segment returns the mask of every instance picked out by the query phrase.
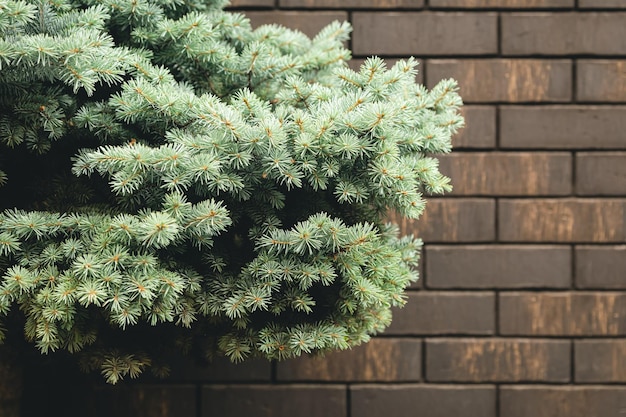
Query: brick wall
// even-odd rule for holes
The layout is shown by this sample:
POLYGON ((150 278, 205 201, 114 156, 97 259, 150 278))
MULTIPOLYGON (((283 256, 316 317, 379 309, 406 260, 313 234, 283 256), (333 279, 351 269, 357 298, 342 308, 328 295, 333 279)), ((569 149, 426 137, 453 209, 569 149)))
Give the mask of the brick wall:
POLYGON ((356 65, 365 57, 376 54, 391 59, 413 56, 421 59, 420 81, 431 87, 443 78, 455 77, 461 85, 467 127, 455 140, 456 152, 442 159, 442 170, 452 177, 455 191, 447 197, 430 200, 425 216, 416 222, 402 221, 403 230, 419 234, 426 241, 422 279, 409 293, 409 305, 397 312, 390 330, 369 344, 319 360, 307 358, 276 364, 259 361, 233 366, 221 361, 209 367, 182 363, 168 381, 102 389, 91 404, 93 415, 204 417, 220 416, 379 417, 412 416, 445 417, 619 417, 626 413, 626 88, 626 0, 235 0, 233 6, 246 12, 255 24, 277 22, 312 35, 332 20, 350 20, 355 28, 350 44, 356 65))

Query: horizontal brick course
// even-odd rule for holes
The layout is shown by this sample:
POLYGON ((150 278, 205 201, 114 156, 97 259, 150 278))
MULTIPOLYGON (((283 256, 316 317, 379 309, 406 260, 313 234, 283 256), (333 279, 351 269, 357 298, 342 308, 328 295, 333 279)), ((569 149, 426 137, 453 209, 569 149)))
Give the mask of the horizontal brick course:
POLYGON ((496 109, 494 106, 469 105, 461 107, 461 113, 465 119, 465 127, 452 137, 453 148, 457 149, 464 148, 490 148, 496 146, 496 109))
POLYGON ((568 153, 512 152, 508 153, 494 152, 475 152, 467 153, 458 152, 440 156, 440 171, 452 180, 453 188, 452 195, 495 196, 570 195, 572 191, 572 156, 568 153))
POLYGON ((434 8, 444 8, 448 7, 453 8, 469 8, 473 9, 488 8, 530 8, 568 8, 573 7, 575 3, 574 0, 430 0, 429 5, 434 8))
POLYGON ((607 8, 626 9, 626 3, 622 0, 579 0, 579 4, 578 7, 582 9, 607 8))
POLYGON ((360 9, 360 8, 369 9, 392 9, 415 8, 421 8, 424 4, 424 0, 279 0, 280 7, 289 8, 306 8, 308 9, 323 8, 360 9))
POLYGON ((432 417, 496 417, 496 391, 494 386, 433 385, 409 384, 401 385, 358 385, 350 387, 351 399, 351 413, 349 417, 379 417, 383 416, 404 417, 413 417, 417 415, 432 417))
POLYGON ((610 340, 585 340, 575 341, 575 381, 581 383, 626 382, 626 340, 622 339, 618 340, 612 339, 610 340))
POLYGON ((502 293, 499 300, 500 332, 504 335, 563 336, 621 336, 626 335, 626 293, 613 292, 535 293, 502 293))
POLYGON ((464 60, 451 59, 447 60, 427 60, 428 87, 432 88, 440 79, 454 78, 458 81, 464 102, 564 102, 572 100, 572 63, 568 60, 508 59, 468 59, 464 60))
POLYGON ((152 385, 130 386, 117 385, 98 388, 89 394, 92 399, 88 405, 89 411, 82 410, 79 415, 88 415, 94 417, 108 417, 112 416, 131 417, 196 417, 196 387, 192 385, 152 385))
POLYGON ((255 28, 262 25, 276 23, 295 30, 299 30, 311 38, 318 34, 320 30, 334 21, 344 21, 348 20, 348 16, 347 12, 339 11, 319 11, 315 12, 299 11, 247 11, 245 14, 251 21, 253 27, 255 28))
POLYGON ((188 357, 175 356, 171 358, 170 362, 171 372, 167 379, 173 381, 218 381, 222 382, 239 381, 264 381, 268 382, 271 378, 271 363, 264 359, 250 359, 242 363, 234 363, 226 357, 216 357, 209 363, 197 361, 188 357))
POLYGON ((429 245, 426 249, 426 255, 428 260, 426 274, 428 288, 444 289, 451 288, 498 288, 529 288, 533 287, 554 288, 568 288, 571 284, 571 249, 563 246, 531 245, 487 245, 437 246, 429 245))
POLYGON ((363 382, 382 381, 419 381, 421 377, 421 339, 409 339, 379 338, 350 350, 330 353, 322 357, 305 356, 295 359, 278 363, 277 370, 277 380, 282 381, 347 381, 352 382, 359 381, 363 382))
POLYGON ((398 56, 415 55, 419 56, 432 55, 451 55, 455 54, 470 55, 497 53, 497 15, 493 13, 428 13, 406 12, 401 13, 393 12, 354 12, 352 20, 354 27, 353 41, 352 45, 355 56, 369 55, 398 56))
POLYGON ((269 8, 274 7, 275 0, 229 0, 230 4, 229 5, 230 8, 247 7, 264 7, 269 8))
POLYGON ((626 152, 582 152, 576 154, 576 193, 579 195, 596 195, 619 196, 626 195, 626 152))
POLYGON ((626 106, 545 106, 540 107, 520 106, 507 106, 500 109, 500 146, 504 148, 572 149, 589 148, 593 149, 614 148, 626 149, 626 142, 623 135, 626 118, 626 106))
POLYGON ((589 246, 577 246, 575 253, 576 264, 575 275, 576 287, 586 289, 626 289, 626 245, 612 246, 589 246))
POLYGON ((528 339, 433 339, 426 342, 426 377, 429 382, 504 382, 537 381, 566 382, 570 380, 570 341, 560 341, 528 339))
POLYGON ((500 415, 508 417, 622 417, 626 408, 626 387, 578 386, 502 386, 500 392, 500 415))
POLYGON ((413 234, 425 241, 433 243, 440 242, 487 242, 495 239, 495 201, 488 199, 431 199, 427 204, 426 210, 418 220, 406 219, 395 214, 389 215, 389 220, 398 224, 403 234, 413 234))
POLYGON ((499 202, 499 237, 502 242, 620 242, 626 238, 624 219, 626 203, 625 199, 504 199, 499 202))
POLYGON ((626 102, 626 60, 588 60, 579 60, 577 64, 577 100, 589 102, 626 102))
POLYGON ((312 417, 346 417, 346 387, 341 385, 322 385, 303 384, 299 385, 214 385, 202 387, 202 417, 229 416, 247 416, 264 417, 289 416, 312 417))
POLYGON ((501 42, 503 55, 567 55, 582 54, 605 55, 626 55, 626 14, 618 12, 604 13, 512 13, 502 15, 502 35, 501 42))
POLYGON ((429 292, 412 292, 408 293, 407 303, 403 308, 394 310, 393 321, 384 334, 391 335, 448 335, 452 334, 465 335, 484 335, 495 334, 495 294, 487 292, 429 292))

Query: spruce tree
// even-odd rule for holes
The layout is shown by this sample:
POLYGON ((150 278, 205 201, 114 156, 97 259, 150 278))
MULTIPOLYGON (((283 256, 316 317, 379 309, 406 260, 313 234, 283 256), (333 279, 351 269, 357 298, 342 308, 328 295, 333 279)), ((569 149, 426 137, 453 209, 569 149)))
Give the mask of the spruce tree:
POLYGON ((421 240, 403 236, 385 220, 391 209, 406 218, 418 218, 425 206, 423 195, 449 191, 449 179, 439 173, 435 155, 451 151, 450 137, 464 123, 457 110, 461 103, 454 80, 442 81, 430 91, 415 82, 416 60, 403 60, 388 68, 383 60, 370 57, 357 72, 349 68, 350 51, 343 47, 351 31, 347 23, 332 23, 311 40, 300 32, 272 24, 253 29, 244 15, 223 11, 226 0, 0 0, 0 309, 0 339, 21 333, 45 355, 61 350, 76 355, 84 369, 99 371, 110 384, 145 371, 165 372, 169 355, 176 350, 225 355, 237 362, 253 356, 277 359, 352 347, 364 342, 391 323, 391 307, 404 305, 403 290, 413 281, 421 240))

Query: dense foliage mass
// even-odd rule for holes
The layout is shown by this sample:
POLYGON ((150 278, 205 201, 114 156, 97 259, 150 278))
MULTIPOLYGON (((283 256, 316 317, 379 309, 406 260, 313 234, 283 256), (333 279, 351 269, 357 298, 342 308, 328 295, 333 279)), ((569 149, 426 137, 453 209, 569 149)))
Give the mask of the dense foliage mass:
POLYGON ((159 371, 172 349, 224 354, 236 361, 252 356, 281 359, 313 352, 347 348, 363 342, 390 323, 392 306, 403 305, 403 290, 414 278, 420 240, 397 236, 397 229, 383 222, 390 208, 405 217, 418 218, 424 207, 423 193, 442 193, 450 188, 432 155, 450 151, 450 136, 464 123, 457 110, 461 103, 454 81, 443 81, 430 91, 415 83, 416 62, 409 58, 388 69, 380 58, 368 59, 357 73, 346 66, 351 53, 343 47, 351 28, 346 24, 333 23, 312 40, 299 32, 270 24, 253 30, 244 15, 222 11, 224 1, 136 0, 0 0, 0 315, 0 340, 21 328, 42 353, 63 350, 79 354, 85 368, 100 371, 111 384, 151 366, 159 371))

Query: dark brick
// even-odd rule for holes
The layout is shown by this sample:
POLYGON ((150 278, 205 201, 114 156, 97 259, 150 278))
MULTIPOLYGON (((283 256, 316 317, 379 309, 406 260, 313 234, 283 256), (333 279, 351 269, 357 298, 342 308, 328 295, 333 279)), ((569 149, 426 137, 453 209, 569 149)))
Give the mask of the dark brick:
POLYGON ((577 100, 581 101, 596 102, 626 102, 626 60, 579 60, 577 64, 577 100))
POLYGON ((402 234, 413 234, 429 243, 440 242, 487 242, 495 239, 495 202, 490 199, 457 199, 433 199, 429 200, 425 211, 418 220, 406 219, 396 214, 390 214, 389 221, 399 224, 402 234))
POLYGON ((94 409, 88 415, 95 417, 108 417, 112 416, 123 417, 196 417, 196 387, 191 385, 141 385, 137 386, 127 386, 105 387, 99 388, 92 394, 93 400, 90 405, 94 409))
POLYGON ((607 8, 626 9, 626 3, 622 0, 579 0, 579 4, 578 7, 582 9, 607 8))
POLYGON ((351 417, 413 417, 417 416, 438 417, 496 417, 496 394, 495 387, 476 385, 467 386, 459 385, 438 385, 404 384, 402 385, 355 385, 350 388, 351 398, 351 417))
POLYGON ((508 55, 527 55, 531 54, 560 55, 590 54, 599 55, 626 55, 626 14, 617 12, 605 13, 514 13, 502 15, 502 53, 508 55))
POLYGON ((500 333, 506 335, 572 336, 619 336, 626 335, 626 293, 610 292, 578 292, 576 293, 501 293, 499 306, 500 310, 500 333))
POLYGON ((428 381, 437 382, 504 382, 537 381, 566 382, 570 380, 570 341, 560 341, 529 339, 434 339, 426 342, 426 377, 428 381))
POLYGON ((610 195, 621 196, 626 195, 626 152, 581 152, 576 155, 576 192, 580 195, 610 195))
POLYGON ((574 0, 430 0, 429 5, 434 8, 511 8, 569 8, 574 6, 574 0))
POLYGON ((172 371, 168 379, 174 381, 217 381, 221 382, 240 381, 269 381, 271 378, 271 365, 270 361, 263 359, 251 359, 241 363, 232 363, 229 359, 222 357, 218 357, 209 363, 196 361, 191 359, 183 358, 177 358, 172 360, 171 367, 172 371))
MULTIPOLYGON (((360 58, 352 59, 348 62, 351 69, 355 71, 360 71, 360 66, 364 63, 366 59, 360 58)), ((417 67, 418 74, 417 72, 415 79, 416 83, 421 84, 423 83, 423 60, 418 60, 419 65, 417 67)), ((387 64, 387 68, 391 68, 399 59, 394 59, 390 58, 385 60, 387 64)))
POLYGON ((575 341, 575 381, 582 383, 626 382, 626 340, 612 340, 585 340, 575 341))
POLYGON ((465 127, 452 137, 453 148, 490 148, 496 146, 496 108, 491 106, 483 106, 470 105, 461 107, 461 113, 465 119, 465 127))
POLYGON ((500 109, 500 135, 501 147, 510 148, 574 149, 581 148, 593 149, 612 148, 626 149, 623 133, 626 129, 626 106, 559 106, 531 107, 507 106, 500 109))
POLYGON ((280 417, 298 416, 305 417, 346 417, 346 387, 341 385, 308 385, 212 385, 203 387, 202 394, 202 417, 231 416, 280 417))
POLYGON ((352 382, 359 381, 363 382, 384 381, 419 381, 421 377, 421 339, 397 339, 389 338, 375 339, 351 350, 330 353, 322 357, 302 357, 292 360, 280 362, 277 369, 277 376, 279 381, 343 381, 352 382))
POLYGON ((428 85, 430 89, 442 79, 454 78, 459 82, 460 92, 464 102, 566 102, 572 100, 572 62, 567 60, 507 59, 448 59, 444 60, 431 60, 427 61, 428 85))
POLYGON ((500 415, 508 417, 623 417, 626 406, 626 387, 573 386, 502 386, 500 392, 500 415))
POLYGON ((440 289, 453 288, 567 288, 571 285, 571 251, 569 247, 540 245, 494 245, 433 246, 429 245, 427 249, 427 287, 440 289))
POLYGON ((499 201, 499 237, 501 241, 518 242, 621 242, 626 238, 624 220, 626 199, 604 199, 545 199, 503 200, 499 201))
POLYGON ((626 289, 626 245, 618 246, 577 246, 575 254, 576 263, 575 276, 576 285, 578 288, 595 289, 626 289))
POLYGON ((469 335, 487 335, 495 333, 495 297, 493 293, 485 292, 429 292, 408 292, 408 302, 403 308, 394 310, 393 322, 384 334, 390 335, 446 335, 450 334, 469 335))
POLYGON ((353 45, 353 51, 356 56, 370 55, 375 54, 387 56, 400 55, 400 56, 413 55, 421 56, 428 55, 449 55, 458 54, 469 55, 497 53, 497 15, 493 13, 449 13, 377 12, 354 12, 352 21, 354 26, 353 45))
POLYGON ((392 9, 415 8, 421 8, 424 4, 424 0, 279 0, 280 7, 289 8, 305 8, 309 9, 322 8, 359 9, 392 9))
POLYGON ((276 23, 287 27, 291 29, 298 30, 313 38, 323 28, 334 21, 344 21, 348 19, 348 12, 338 11, 318 11, 314 12, 296 11, 248 11, 244 14, 250 19, 252 24, 255 28, 262 25, 276 23))
POLYGON ((557 195, 570 195, 572 190, 572 158, 570 153, 542 152, 525 153, 515 152, 502 153, 498 152, 476 152, 458 153, 439 156, 440 164, 440 171, 451 178, 453 186, 452 195, 495 196, 557 195))

